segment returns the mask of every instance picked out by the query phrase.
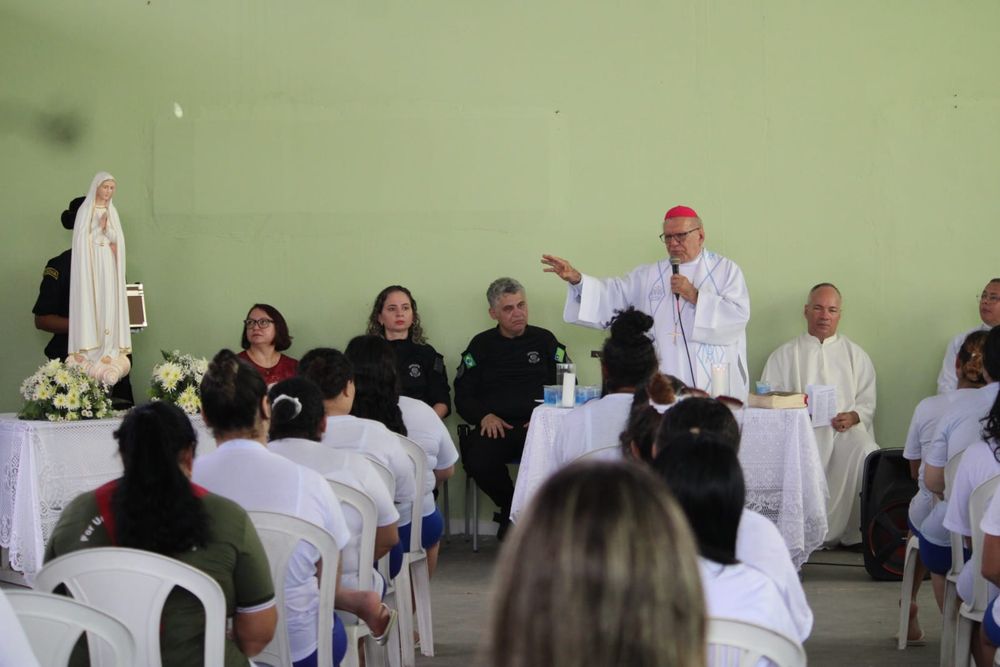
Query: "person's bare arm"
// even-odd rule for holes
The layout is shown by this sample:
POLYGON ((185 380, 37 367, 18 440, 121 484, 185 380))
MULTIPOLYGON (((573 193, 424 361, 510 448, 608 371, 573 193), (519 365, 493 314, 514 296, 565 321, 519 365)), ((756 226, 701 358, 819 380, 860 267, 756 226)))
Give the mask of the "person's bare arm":
POLYGON ((925 473, 924 477, 925 485, 930 491, 940 496, 942 495, 945 489, 945 485, 944 468, 930 465, 925 463, 925 473))
POLYGON ((454 465, 445 468, 437 469, 433 470, 436 484, 439 484, 453 476, 454 472, 454 465))
POLYGON ((374 559, 378 560, 391 550, 399 541, 397 522, 383 526, 377 527, 375 538, 375 544, 374 559))
POLYGON ((34 321, 35 327, 40 330, 55 334, 64 334, 68 333, 68 318, 59 315, 51 314, 46 315, 34 315, 34 321))
POLYGON ((254 612, 236 613, 234 618, 233 627, 234 640, 239 648, 246 656, 251 657, 258 655, 268 644, 273 639, 277 621, 277 609, 275 605, 268 608, 254 612))
POLYGON ((982 560, 982 576, 995 585, 1000 585, 1000 537, 986 533, 984 537, 982 560))
POLYGON ((917 460, 910 460, 909 463, 911 477, 914 481, 919 479, 919 468, 922 460, 917 460))

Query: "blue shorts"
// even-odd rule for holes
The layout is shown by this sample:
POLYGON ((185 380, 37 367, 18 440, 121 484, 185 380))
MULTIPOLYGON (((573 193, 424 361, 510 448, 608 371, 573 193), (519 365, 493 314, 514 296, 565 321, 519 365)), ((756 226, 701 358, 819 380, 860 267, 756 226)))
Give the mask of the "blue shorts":
MULTIPOLYGON (((334 614, 333 641, 333 652, 334 666, 339 665, 345 656, 347 651, 347 643, 348 643, 346 631, 342 622, 336 614, 334 614)), ((307 657, 293 663, 293 667, 317 667, 318 651, 315 651, 307 657)))
MULTIPOLYGON (((946 575, 949 571, 951 567, 951 547, 934 544, 918 533, 919 539, 919 551, 921 560, 925 566, 931 573, 941 575, 946 575)), ((963 548, 964 563, 971 558, 971 550, 963 548)))
MULTIPOLYGON (((440 540, 444 530, 444 521, 443 516, 438 508, 435 508, 434 512, 423 517, 422 521, 421 542, 422 548, 426 550, 437 544, 440 540)), ((405 527, 399 527, 400 544, 404 545, 404 549, 408 550, 411 537, 411 527, 408 523, 405 527)))
POLYGON ((994 615, 994 607, 997 600, 995 599, 988 604, 983 617, 983 628, 990 642, 995 646, 1000 646, 1000 629, 994 615))
MULTIPOLYGON (((402 537, 404 526, 398 527, 400 541, 392 547, 389 553, 389 573, 390 579, 395 579, 401 569, 403 560, 404 548, 404 543, 402 537)), ((410 524, 406 524, 407 537, 409 534, 410 524)))

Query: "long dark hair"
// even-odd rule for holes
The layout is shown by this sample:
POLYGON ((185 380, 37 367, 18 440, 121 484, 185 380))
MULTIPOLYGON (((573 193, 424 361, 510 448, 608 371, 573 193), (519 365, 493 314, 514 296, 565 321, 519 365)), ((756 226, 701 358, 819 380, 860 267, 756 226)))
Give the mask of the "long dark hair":
MULTIPOLYGON (((991 382, 1000 382, 1000 326, 995 326, 989 332, 983 347, 983 362, 984 370, 991 382)), ((981 421, 984 425, 982 436, 984 440, 994 443, 994 456, 1000 462, 1000 394, 999 392, 988 414, 981 421)))
POLYGON ((201 501, 194 495, 190 482, 178 465, 181 452, 195 449, 197 437, 188 417, 174 405, 159 401, 137 406, 130 411, 114 434, 124 466, 124 473, 112 498, 112 509, 116 524, 116 537, 118 545, 169 555, 205 546, 208 540, 208 516, 201 501))
POLYGON ((378 320, 388 296, 394 292, 400 292, 406 295, 410 301, 413 320, 409 332, 410 339, 413 343, 426 344, 426 338, 423 331, 416 303, 410 290, 400 285, 390 285, 382 290, 375 299, 367 324, 366 334, 385 337, 384 327, 378 320))
POLYGON ((606 380, 607 390, 612 392, 624 387, 635 387, 645 383, 649 377, 655 373, 658 367, 658 361, 653 343, 646 333, 653 325, 653 318, 631 306, 615 316, 610 323, 610 335, 602 347, 602 363, 606 371, 606 380))
POLYGON ((651 463, 653 459, 652 449, 663 415, 650 402, 665 406, 675 403, 678 392, 683 388, 683 383, 672 376, 656 373, 647 381, 635 390, 628 420, 625 428, 618 439, 625 459, 633 459, 637 455, 640 460, 651 463))
POLYGON ((700 553, 706 558, 724 565, 736 564, 736 537, 745 502, 745 482, 736 451, 731 444, 720 439, 717 434, 708 432, 696 433, 687 432, 678 435, 667 448, 659 453, 653 464, 683 509, 698 543, 700 553))
POLYGON ((389 343, 384 339, 377 336, 365 335, 356 337, 350 341, 345 350, 345 354, 352 363, 356 393, 351 414, 357 417, 371 419, 383 423, 389 430, 405 436, 407 432, 399 405, 399 384, 394 353, 389 343))
POLYGON ((261 401, 266 393, 266 385, 260 374, 248 363, 235 355, 231 350, 222 349, 211 361, 200 386, 202 406, 206 422, 216 437, 226 432, 251 429, 256 425, 256 421, 261 409, 261 401))

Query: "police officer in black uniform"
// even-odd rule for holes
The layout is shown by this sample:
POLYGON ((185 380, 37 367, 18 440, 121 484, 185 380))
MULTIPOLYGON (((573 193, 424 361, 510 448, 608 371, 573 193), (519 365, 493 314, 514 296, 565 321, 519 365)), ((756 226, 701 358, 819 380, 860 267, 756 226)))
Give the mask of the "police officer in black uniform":
MULTIPOLYGON (((33 308, 35 328, 54 334, 44 350, 47 358, 64 360, 68 355, 68 334, 70 299, 71 249, 67 249, 59 255, 48 260, 44 269, 38 297, 33 308)), ((112 388, 110 393, 116 409, 126 408, 134 404, 132 389, 129 376, 127 375, 112 388)), ((74 229, 76 213, 86 197, 76 197, 61 214, 61 222, 65 229, 70 230, 74 229)))
MULTIPOLYGON (((389 341, 395 355, 401 386, 400 394, 423 401, 432 407, 443 404, 450 413, 451 396, 443 358, 433 347, 426 343, 417 343, 409 338, 389 341)), ((445 412, 442 418, 446 417, 449 412, 445 412)))
POLYGON ((495 518, 499 524, 498 538, 502 539, 507 528, 514 489, 506 464, 520 460, 531 412, 542 397, 544 384, 555 384, 556 364, 570 361, 565 348, 549 330, 527 325, 528 311, 523 285, 510 278, 498 278, 487 290, 490 315, 499 325, 475 336, 462 355, 455 382, 455 405, 460 416, 472 426, 471 433, 462 443, 462 458, 467 473, 500 509, 495 518))

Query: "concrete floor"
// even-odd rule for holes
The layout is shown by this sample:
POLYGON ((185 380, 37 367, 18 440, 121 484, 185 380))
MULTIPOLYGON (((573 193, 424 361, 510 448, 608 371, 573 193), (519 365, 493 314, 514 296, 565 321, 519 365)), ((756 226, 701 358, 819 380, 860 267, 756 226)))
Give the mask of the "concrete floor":
MULTIPOLYGON (((838 550, 817 552, 802 570, 803 584, 815 617, 814 629, 806 645, 810 667, 857 665, 888 666, 901 665, 914 666, 937 665, 940 633, 940 615, 934 602, 929 580, 922 586, 918 600, 921 607, 921 621, 927 637, 927 646, 897 651, 895 641, 900 584, 896 582, 875 582, 865 573, 861 554, 838 550)), ((497 541, 491 537, 482 538, 479 553, 473 553, 471 545, 460 536, 453 536, 449 543, 442 544, 440 563, 432 585, 436 655, 432 658, 418 656, 417 665, 421 667, 465 667, 474 663, 487 626, 488 612, 488 588, 497 554, 497 541)))

